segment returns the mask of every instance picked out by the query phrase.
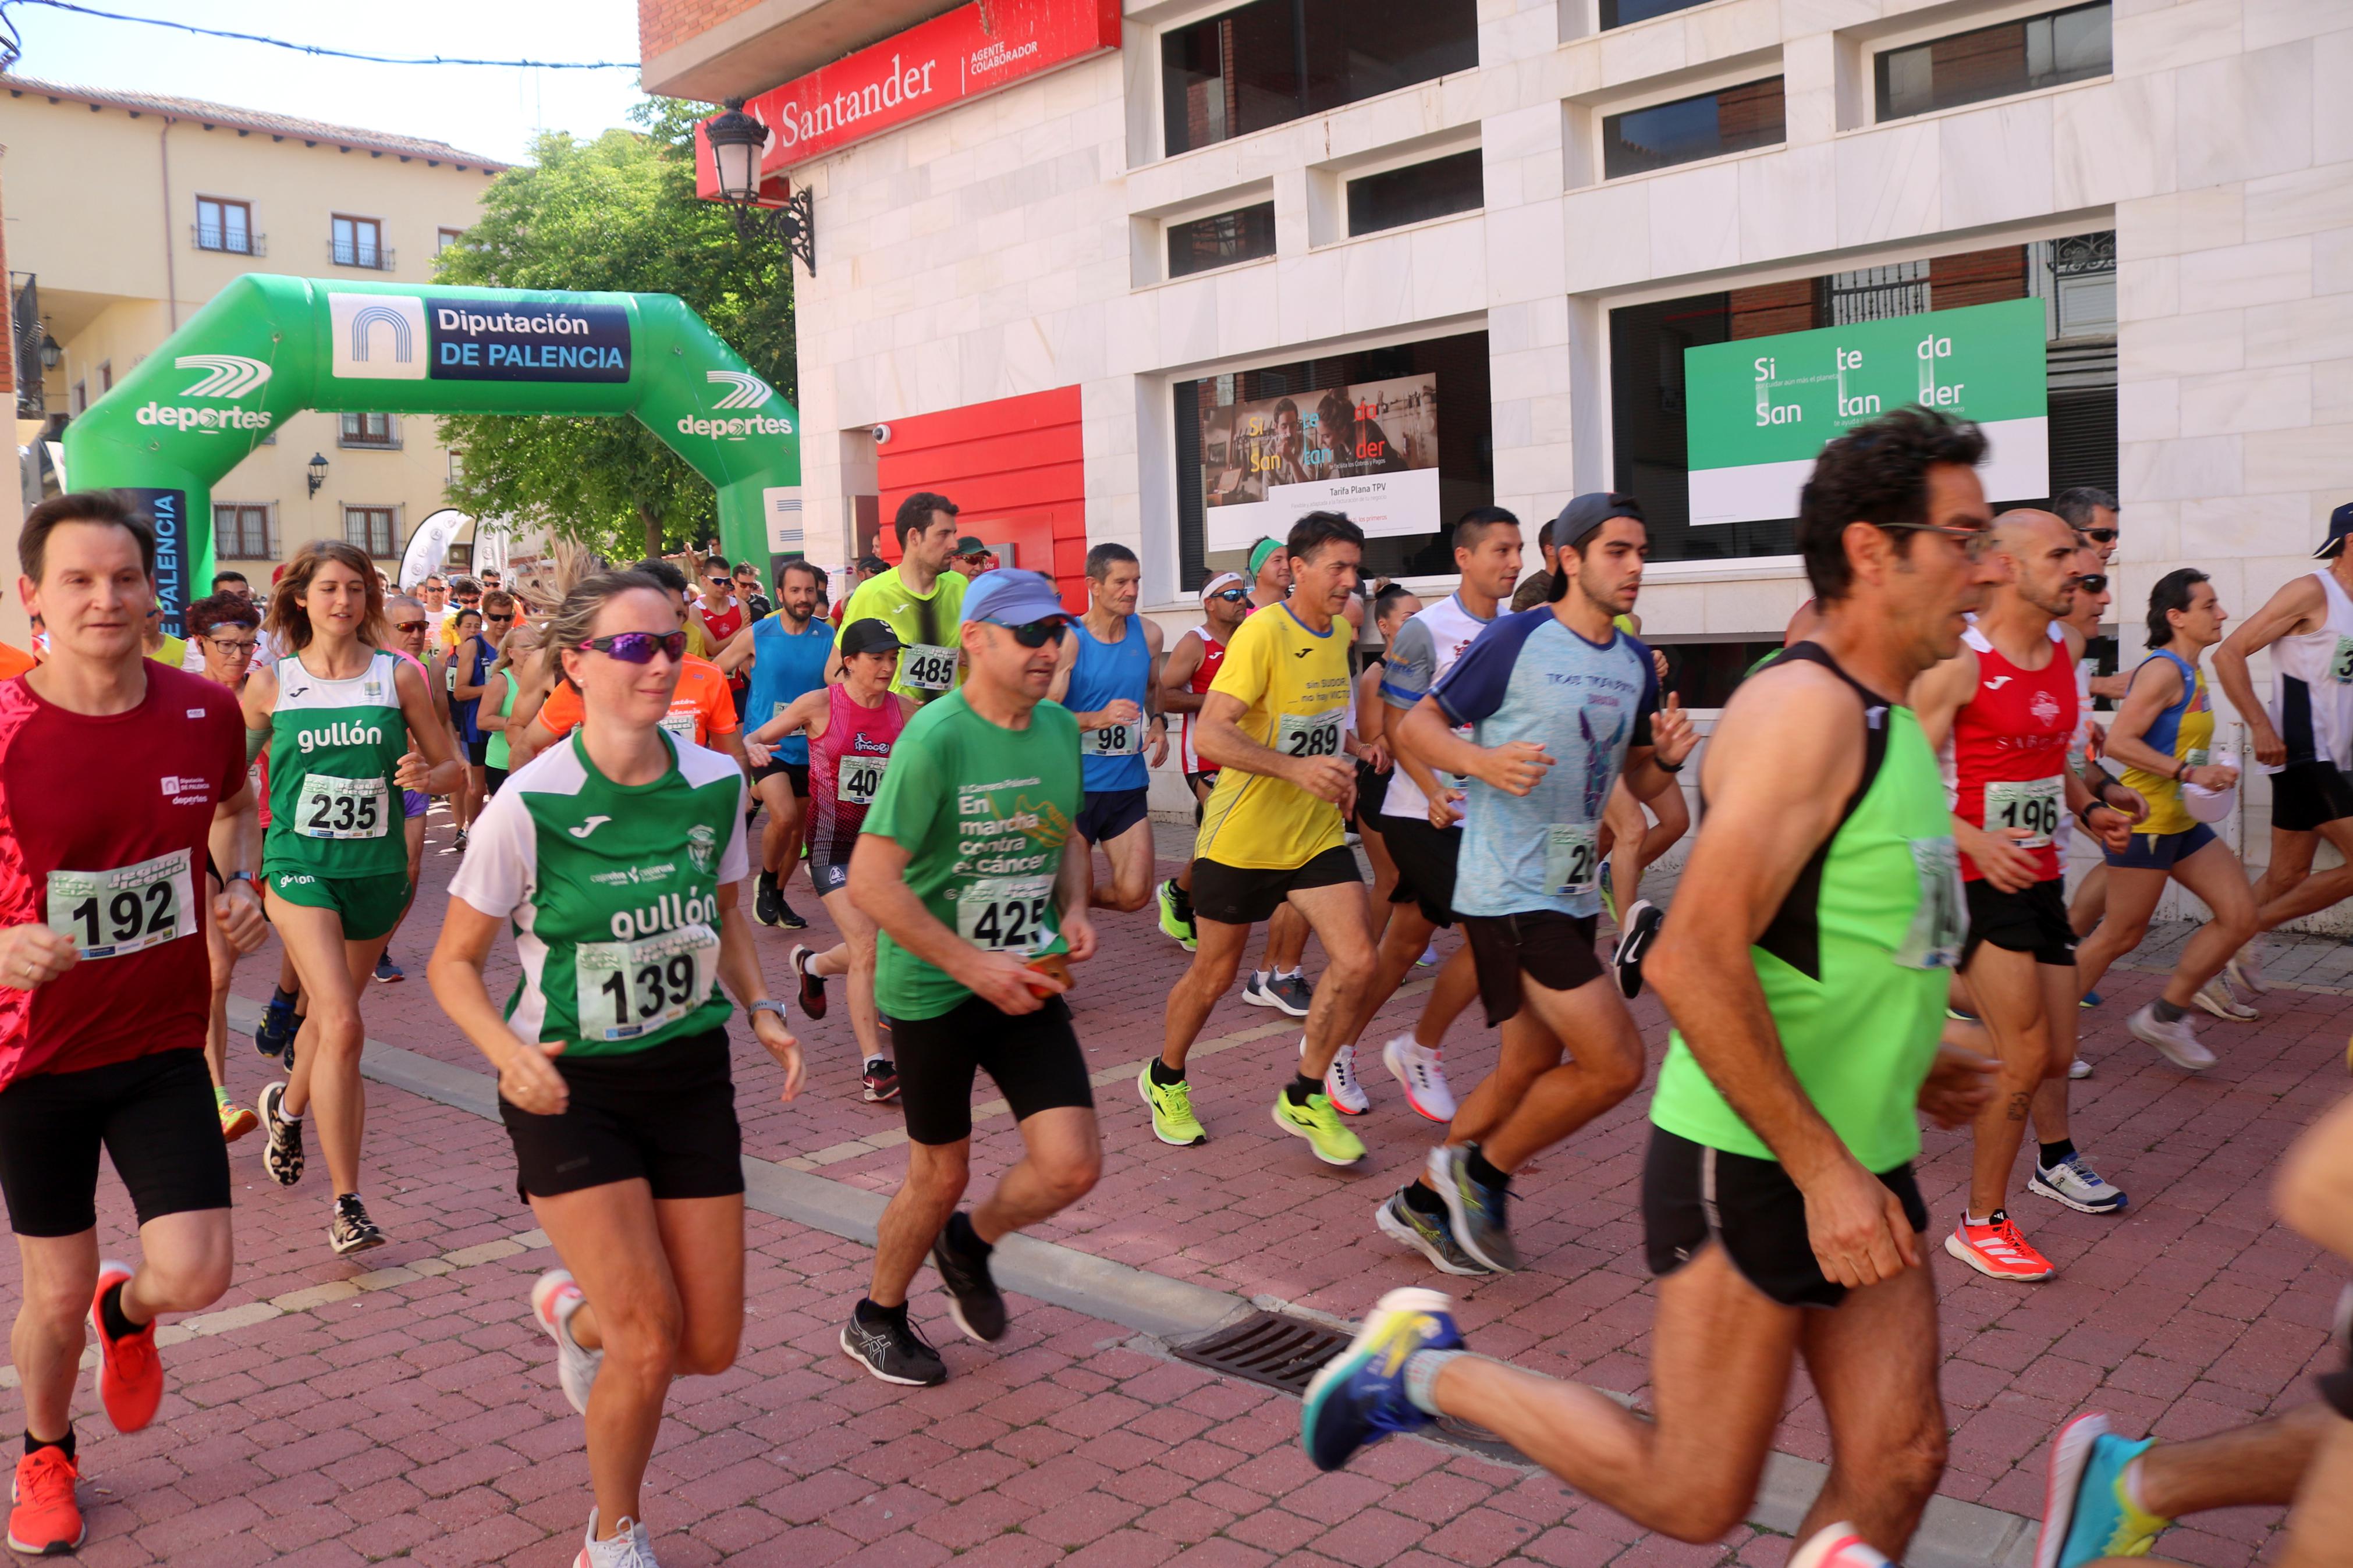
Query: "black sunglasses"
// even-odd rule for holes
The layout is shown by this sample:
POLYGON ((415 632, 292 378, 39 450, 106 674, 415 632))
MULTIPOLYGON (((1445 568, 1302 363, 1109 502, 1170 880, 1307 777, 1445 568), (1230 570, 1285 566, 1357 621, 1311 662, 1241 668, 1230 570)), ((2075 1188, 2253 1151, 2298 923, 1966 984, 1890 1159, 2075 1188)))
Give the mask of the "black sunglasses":
POLYGON ((2105 544, 2113 542, 2118 538, 2119 531, 2113 528, 2085 529, 2079 531, 2084 537, 2099 543, 2105 544))
POLYGON ((589 639, 581 647, 605 653, 619 661, 635 664, 648 664, 659 653, 677 662, 683 658, 687 645, 687 635, 683 630, 664 634, 628 632, 589 639))
POLYGON ((1210 596, 1215 599, 1235 604, 1247 603, 1250 597, 1250 591, 1243 588, 1236 587, 1219 591, 1210 596))
POLYGON ((1062 617, 1035 621, 1018 626, 1005 626, 1019 646, 1032 650, 1041 647, 1050 642, 1059 646, 1067 636, 1069 622, 1062 617))
POLYGON ((2108 576, 2104 574, 2079 574, 2076 580, 2077 586, 2085 592, 2095 594, 2106 592, 2108 588, 2108 576))

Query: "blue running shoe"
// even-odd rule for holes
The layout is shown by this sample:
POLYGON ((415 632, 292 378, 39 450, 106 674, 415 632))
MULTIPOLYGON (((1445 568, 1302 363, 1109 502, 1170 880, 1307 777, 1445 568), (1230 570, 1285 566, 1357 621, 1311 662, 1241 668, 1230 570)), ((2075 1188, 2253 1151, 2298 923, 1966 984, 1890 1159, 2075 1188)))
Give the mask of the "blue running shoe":
POLYGON ((2086 1010, 2101 1006, 2103 999, 2095 989, 2085 993, 2079 1002, 2079 1007, 2086 1010))
POLYGON ((2109 1556, 2144 1556, 2157 1534, 2172 1522, 2135 1506, 2124 1494, 2121 1476, 2130 1462, 2153 1445, 2151 1439, 2126 1440, 2110 1433, 2105 1416, 2094 1414, 2078 1416, 2063 1427, 2052 1442, 2045 1513, 2037 1547, 2036 1568, 2076 1568, 2109 1556))
POLYGON ((299 1024, 294 1010, 298 997, 287 997, 280 1001, 282 994, 274 992, 271 999, 266 1004, 254 1035, 256 1053, 267 1058, 283 1058, 290 1048, 299 1024))
POLYGON ((1303 1446, 1318 1469, 1340 1469, 1356 1450, 1390 1434, 1426 1428, 1434 1419, 1407 1399, 1403 1373, 1411 1354, 1424 1349, 1460 1349, 1463 1342, 1451 1311, 1451 1300, 1440 1291, 1409 1287, 1385 1293, 1348 1347, 1318 1373, 1305 1394, 1302 1421, 1303 1446))

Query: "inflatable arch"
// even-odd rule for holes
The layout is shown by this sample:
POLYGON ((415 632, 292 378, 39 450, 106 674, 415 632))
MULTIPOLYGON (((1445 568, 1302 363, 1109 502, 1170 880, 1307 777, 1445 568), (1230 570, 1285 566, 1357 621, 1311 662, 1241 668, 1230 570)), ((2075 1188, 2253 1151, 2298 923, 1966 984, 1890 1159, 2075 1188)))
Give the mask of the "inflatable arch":
POLYGON ((184 612, 213 574, 211 489, 289 416, 299 411, 636 416, 717 489, 721 544, 733 560, 800 548, 798 415, 675 296, 480 289, 248 275, 238 278, 65 430, 67 474, 75 487, 127 489, 153 513, 158 532, 158 593, 168 630, 182 631, 184 612))

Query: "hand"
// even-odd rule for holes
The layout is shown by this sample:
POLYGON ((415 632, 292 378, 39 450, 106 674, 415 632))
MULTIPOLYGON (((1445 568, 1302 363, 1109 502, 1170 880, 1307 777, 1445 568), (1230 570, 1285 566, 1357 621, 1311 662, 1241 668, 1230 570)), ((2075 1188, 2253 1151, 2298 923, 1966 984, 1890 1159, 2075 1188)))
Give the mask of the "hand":
POLYGON ((1342 805, 1355 788, 1355 771, 1352 762, 1336 756, 1314 756, 1291 759, 1290 781, 1307 793, 1332 804, 1342 805))
POLYGON ((1158 767, 1166 761, 1169 749, 1166 723, 1165 718, 1155 715, 1151 721, 1147 730, 1149 747, 1148 766, 1158 767))
POLYGON ((1931 1071, 1923 1083, 1917 1098, 1918 1109, 1942 1128, 1949 1130, 1967 1124, 1989 1102, 1995 1091, 1999 1061, 1978 1051, 1941 1042, 1931 1071))
POLYGON ((797 1041, 779 1015, 764 1009, 750 1016, 755 1038, 771 1055, 786 1073, 786 1083, 780 1100, 788 1102, 797 1098, 805 1078, 805 1062, 797 1041))
POLYGON ((1825 1173, 1802 1183, 1808 1238, 1824 1275, 1841 1285, 1855 1289, 1894 1279, 1904 1268, 1918 1266, 1916 1237, 1898 1196, 1848 1156, 1825 1173))
POLYGON ((2188 769, 2183 776, 2184 782, 2197 784, 2211 791, 2221 792, 2235 787, 2239 778, 2237 768, 2223 764, 2206 764, 2188 769))
POLYGON ((1662 650, 1654 647, 1651 651, 1657 679, 1662 685, 1669 679, 1669 668, 1667 659, 1662 650))
POLYGON ((2147 819, 2149 810, 2147 801, 2138 792, 2118 785, 2110 785, 2104 793, 2104 803, 2111 809, 2125 815, 2130 823, 2137 825, 2147 819))
POLYGON ((2085 752, 2087 761, 2097 762, 2105 758, 2107 731, 2105 727, 2094 722, 2086 724, 2086 741, 2085 752))
POLYGON ((1665 707, 1653 713, 1651 730, 1654 761, 1671 768, 1681 765, 1695 748, 1699 736, 1687 713, 1681 708, 1679 695, 1670 694, 1665 707))
POLYGON ((1977 831, 1963 847, 1986 880, 2003 892, 2021 892, 2039 879, 2039 860, 2033 854, 2018 847, 2020 841, 2032 836, 2027 827, 2009 827, 1989 832, 1977 831))
POLYGON ((1376 773, 1389 773, 1393 766, 1393 759, 1384 742, 1378 740, 1366 743, 1361 754, 1361 760, 1376 773))
POLYGON ((1090 915, 1083 909, 1062 911, 1060 917, 1060 931, 1068 948, 1068 957, 1074 963, 1087 961, 1095 955, 1098 944, 1098 935, 1090 915))
POLYGON ((2284 741, 2263 716, 2257 714, 2253 722, 2253 750, 2258 762, 2266 765, 2280 765, 2285 763, 2285 748, 2284 741))
POLYGON ((764 743, 747 737, 744 742, 747 759, 754 770, 766 766, 773 756, 772 748, 764 743))
POLYGON ((77 963, 79 955, 70 938, 42 924, 25 924, 0 930, 0 987, 29 991, 58 977, 77 963))
POLYGON ((269 929, 263 908, 263 900, 252 882, 242 879, 231 882, 212 900, 215 924, 240 954, 252 953, 266 941, 269 929))
POLYGON ((1433 826, 1441 831, 1451 828, 1465 817, 1460 803, 1464 799, 1464 792, 1458 790, 1441 790, 1437 796, 1430 798, 1428 805, 1428 816, 1433 826))
POLYGON ((1135 723, 1143 715, 1141 705, 1131 700, 1121 699, 1114 700, 1094 716, 1095 723, 1088 727, 1098 728, 1107 725, 1124 725, 1135 723))
POLYGON ((1046 995, 1061 992, 1065 987, 1052 977, 1029 969, 1009 953, 968 947, 969 956, 950 977, 999 1011, 1012 1016, 1039 1010, 1046 995))
POLYGON ((1530 742, 1514 742, 1503 746, 1482 751, 1475 776, 1494 788, 1517 796, 1528 795, 1556 761, 1539 744, 1530 742))
POLYGON ((419 752, 412 751, 404 754, 396 766, 394 782, 401 788, 413 791, 424 791, 429 780, 430 768, 419 752))
POLYGON ((527 1043, 518 1039, 499 1070, 498 1084, 501 1096, 524 1112, 540 1115, 562 1115, 568 1103, 568 1086, 552 1060, 565 1048, 563 1041, 527 1043))

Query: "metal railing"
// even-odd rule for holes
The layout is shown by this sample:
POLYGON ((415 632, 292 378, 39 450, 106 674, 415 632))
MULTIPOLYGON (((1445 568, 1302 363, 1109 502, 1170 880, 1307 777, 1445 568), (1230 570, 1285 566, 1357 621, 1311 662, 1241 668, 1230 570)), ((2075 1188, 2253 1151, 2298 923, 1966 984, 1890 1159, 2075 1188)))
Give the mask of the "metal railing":
POLYGON ((267 256, 266 235, 248 232, 237 233, 215 225, 192 224, 192 242, 197 249, 257 257, 267 256))
POLYGON ((330 239, 329 245, 330 258, 333 264, 340 266, 387 271, 395 268, 395 253, 391 247, 330 239))

